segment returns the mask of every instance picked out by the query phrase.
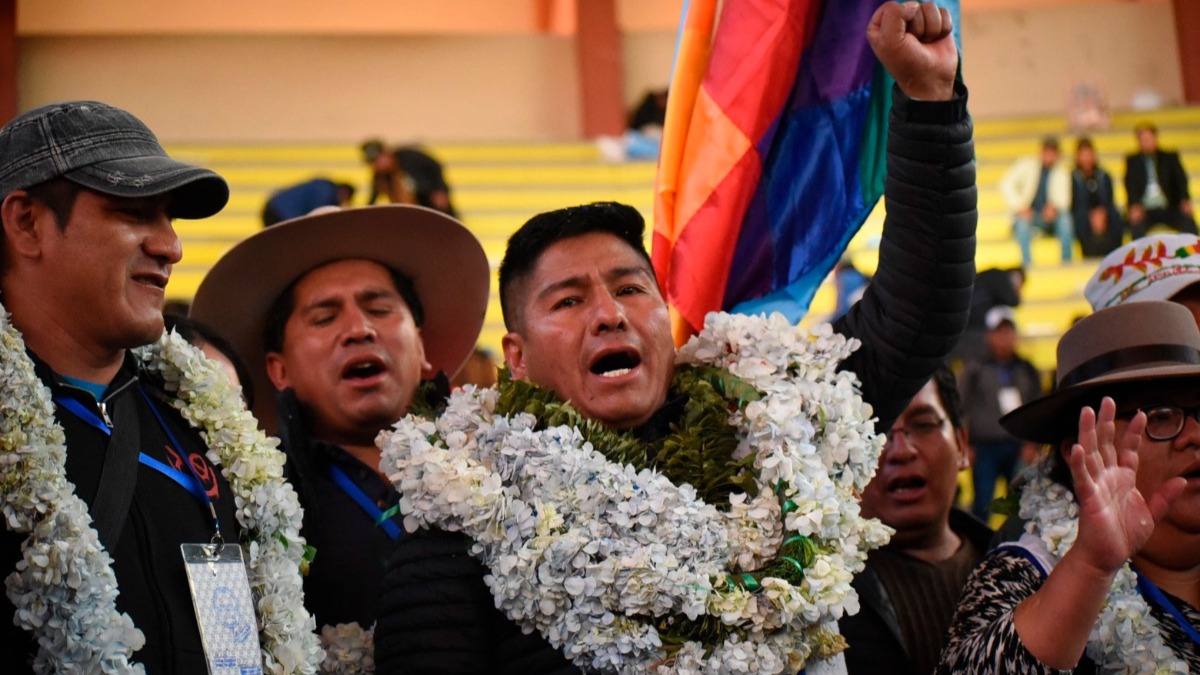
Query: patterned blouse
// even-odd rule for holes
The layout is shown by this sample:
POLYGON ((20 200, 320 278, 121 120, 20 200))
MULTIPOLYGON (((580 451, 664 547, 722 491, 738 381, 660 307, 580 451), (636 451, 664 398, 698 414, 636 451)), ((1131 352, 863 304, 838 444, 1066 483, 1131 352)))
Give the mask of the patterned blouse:
MULTIPOLYGON (((959 602, 937 672, 946 675, 968 673, 979 675, 1016 675, 1054 673, 1096 673, 1095 664, 1085 656, 1074 670, 1061 671, 1041 664, 1024 646, 1015 629, 1013 618, 1016 606, 1041 587, 1043 580, 1037 568, 1021 554, 1012 550, 998 549, 989 554, 969 578, 959 602)), ((1200 648, 1165 610, 1150 601, 1151 613, 1158 622, 1166 644, 1179 656, 1185 659, 1191 673, 1200 673, 1200 648)), ((1200 626, 1200 611, 1180 599, 1167 595, 1168 599, 1182 612, 1192 626, 1200 626)))

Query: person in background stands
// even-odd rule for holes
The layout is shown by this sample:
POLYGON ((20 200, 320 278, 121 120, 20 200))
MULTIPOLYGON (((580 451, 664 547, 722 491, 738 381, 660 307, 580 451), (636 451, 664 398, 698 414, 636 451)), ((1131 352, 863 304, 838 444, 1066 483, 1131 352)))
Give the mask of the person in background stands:
POLYGON ((862 494, 863 516, 875 517, 896 530, 889 544, 868 554, 865 571, 855 576, 852 584, 860 596, 860 613, 844 618, 838 623, 849 645, 845 658, 850 675, 872 675, 885 672, 900 675, 931 673, 936 665, 965 579, 986 552, 992 532, 984 523, 954 507, 958 474, 969 466, 968 445, 959 395, 953 372, 944 365, 913 399, 887 433, 887 441, 880 459, 878 472, 862 494))
POLYGON ((987 358, 980 363, 968 364, 961 376, 961 389, 970 442, 974 452, 973 478, 975 495, 972 513, 982 521, 988 519, 997 479, 1003 476, 1008 482, 1014 478, 1022 452, 1022 443, 999 425, 999 419, 1012 410, 1039 397, 1042 392, 1040 376, 1035 367, 1016 352, 1019 337, 1011 309, 999 305, 988 312, 986 322, 988 331, 986 336, 987 358))

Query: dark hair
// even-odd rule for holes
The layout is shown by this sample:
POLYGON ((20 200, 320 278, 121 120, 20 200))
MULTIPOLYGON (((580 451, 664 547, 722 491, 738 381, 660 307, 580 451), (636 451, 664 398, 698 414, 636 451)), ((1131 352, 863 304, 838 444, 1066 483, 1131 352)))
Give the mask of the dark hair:
POLYGON ((1080 137, 1077 141, 1076 152, 1085 148, 1095 150, 1095 147, 1091 138, 1086 136, 1080 137))
MULTIPOLYGON (((336 260, 324 263, 299 275, 277 296, 268 309, 265 316, 264 347, 267 352, 278 352, 282 350, 287 322, 295 308, 295 289, 299 282, 310 273, 325 266, 340 261, 336 260)), ((372 261, 383 266, 389 272, 396 290, 407 305, 416 325, 420 327, 424 322, 424 313, 412 280, 403 273, 377 261, 372 261)))
POLYGON ((364 160, 368 163, 373 162, 375 158, 384 152, 386 148, 382 140, 378 139, 369 139, 361 144, 360 148, 363 154, 364 160))
POLYGON ((348 183, 334 183, 339 194, 339 199, 344 192, 345 198, 344 202, 347 203, 352 200, 356 192, 356 187, 348 183))
POLYGON ((1052 149, 1058 152, 1059 148, 1059 142, 1056 136, 1047 136, 1042 139, 1042 149, 1052 149))
POLYGON ((931 379, 934 384, 939 398, 954 429, 964 429, 964 416, 961 397, 954 372, 947 364, 943 363, 935 371, 931 379))
POLYGON ((231 363, 241 385, 243 397, 248 408, 252 408, 254 401, 254 381, 246 365, 231 343, 222 337, 211 327, 197 320, 176 314, 164 313, 164 323, 167 330, 174 330, 189 343, 198 347, 208 344, 220 351, 231 363))
POLYGON ((1158 132, 1158 128, 1153 122, 1147 121, 1142 121, 1135 124, 1134 131, 1135 135, 1144 130, 1148 131, 1157 136, 1158 132))
POLYGON ((84 189, 81 185, 60 176, 29 187, 25 190, 31 197, 47 206, 53 213, 60 230, 64 230, 68 223, 79 193, 84 189))
POLYGON ((536 215, 528 221, 510 237, 499 271, 499 287, 502 313, 506 328, 510 331, 517 330, 514 312, 518 300, 513 297, 515 285, 531 273, 541 255, 552 245, 560 241, 595 232, 610 234, 622 240, 650 264, 650 258, 644 247, 645 221, 639 212, 631 206, 614 202, 597 202, 589 204, 565 208, 536 215))

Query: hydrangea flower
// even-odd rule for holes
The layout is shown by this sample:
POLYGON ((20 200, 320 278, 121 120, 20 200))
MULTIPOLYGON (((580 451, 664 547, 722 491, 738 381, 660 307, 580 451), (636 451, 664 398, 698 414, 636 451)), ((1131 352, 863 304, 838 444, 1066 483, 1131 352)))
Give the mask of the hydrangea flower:
MULTIPOLYGON (((28 534, 19 563, 5 581, 7 595, 16 608, 14 623, 35 634, 39 647, 33 665, 35 672, 72 672, 82 663, 101 673, 142 673, 144 667, 133 662, 133 654, 144 645, 144 637, 128 616, 116 611, 117 586, 110 557, 99 542, 86 506, 65 477, 65 436, 56 420, 49 390, 37 379, 21 337, 0 305, 0 509, 9 530, 28 534)), ((314 673, 324 655, 314 633, 314 621, 304 608, 299 567, 305 544, 298 531, 302 513, 294 492, 282 478, 283 456, 257 426, 221 369, 172 332, 152 345, 133 351, 143 368, 161 378, 179 413, 207 439, 209 461, 220 466, 235 495, 251 587, 260 618, 265 671, 273 674, 314 673)))
POLYGON ((855 377, 836 368, 859 345, 824 326, 808 333, 778 315, 765 318, 713 313, 702 332, 679 351, 679 364, 721 367, 755 388, 761 397, 729 417, 737 436, 737 460, 752 457, 756 497, 735 491, 723 505, 705 503, 690 484, 676 485, 659 473, 612 462, 573 427, 540 425, 532 414, 497 414, 498 392, 467 387, 454 393, 436 421, 410 416, 379 436, 383 467, 401 494, 400 507, 407 528, 434 527, 467 533, 473 541, 471 552, 490 568, 485 580, 500 610, 526 630, 536 630, 581 668, 613 673, 791 673, 834 657, 845 645, 836 632, 836 619, 859 608, 850 576, 863 568, 867 551, 886 543, 891 530, 861 515, 855 495, 874 474, 884 438, 874 433, 871 407, 861 400, 855 377), (709 642, 687 640, 666 650, 658 626, 705 616, 723 625, 722 638, 709 642), (773 564, 804 566, 802 583, 768 575, 750 585, 743 580, 747 570, 762 570, 773 564), (806 561, 780 559, 782 545, 807 540, 806 561))

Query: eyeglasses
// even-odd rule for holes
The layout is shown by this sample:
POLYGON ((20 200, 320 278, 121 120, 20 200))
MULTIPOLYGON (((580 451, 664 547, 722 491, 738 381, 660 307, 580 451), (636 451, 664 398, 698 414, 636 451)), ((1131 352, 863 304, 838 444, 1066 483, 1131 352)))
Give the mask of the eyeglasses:
POLYGON ((885 448, 893 447, 894 439, 897 434, 903 435, 908 444, 915 447, 927 447, 936 437, 940 436, 947 419, 930 414, 924 414, 908 419, 903 427, 894 427, 885 433, 886 440, 885 448))
MULTIPOLYGON (((1138 409, 1146 414, 1146 422, 1145 433, 1150 439, 1158 441, 1172 441, 1181 434, 1188 418, 1196 419, 1200 423, 1200 406, 1189 407, 1169 406, 1154 406, 1138 409)), ((1126 418, 1136 415, 1137 410, 1121 415, 1126 418)))

